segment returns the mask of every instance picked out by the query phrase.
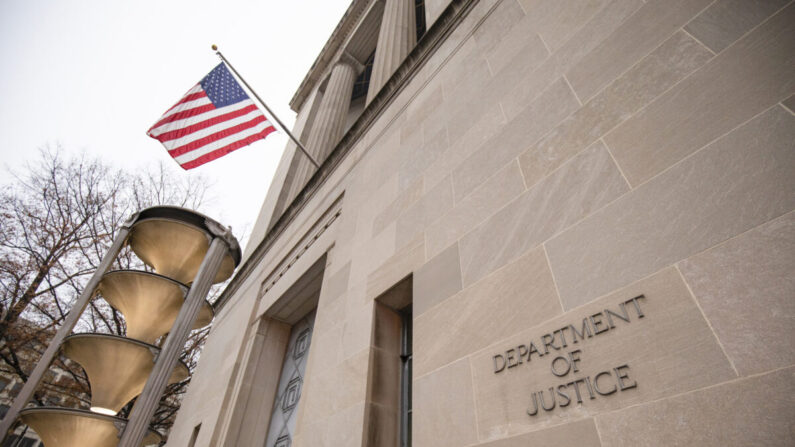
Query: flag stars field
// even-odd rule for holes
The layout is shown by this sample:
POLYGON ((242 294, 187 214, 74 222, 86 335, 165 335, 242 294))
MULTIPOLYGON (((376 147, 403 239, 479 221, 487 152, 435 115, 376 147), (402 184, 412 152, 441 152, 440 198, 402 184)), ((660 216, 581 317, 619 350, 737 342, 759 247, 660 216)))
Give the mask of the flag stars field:
POLYGON ((185 169, 191 169, 213 160, 265 137, 276 130, 239 85, 223 63, 217 66, 163 115, 157 123, 146 133, 161 142, 179 165, 185 169))

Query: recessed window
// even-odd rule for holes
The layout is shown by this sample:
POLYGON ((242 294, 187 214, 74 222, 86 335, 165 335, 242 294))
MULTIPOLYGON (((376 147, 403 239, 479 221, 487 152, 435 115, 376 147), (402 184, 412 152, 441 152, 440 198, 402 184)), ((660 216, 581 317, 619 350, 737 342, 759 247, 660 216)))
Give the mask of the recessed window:
POLYGON ((410 305, 400 311, 401 321, 401 352, 400 356, 401 362, 401 383, 400 414, 400 434, 399 438, 401 447, 411 447, 412 405, 412 329, 413 325, 412 306, 410 305))
POLYGON ((315 312, 313 311, 292 326, 289 340, 283 364, 267 437, 264 447, 289 447, 293 436, 297 417, 297 408, 301 395, 314 322, 315 312))
POLYGON ((411 302, 412 294, 412 279, 410 275, 376 299, 374 309, 374 334, 371 350, 368 381, 368 402, 366 420, 366 445, 396 445, 402 447, 411 447, 412 415, 412 366, 413 350, 412 335, 413 319, 411 302))

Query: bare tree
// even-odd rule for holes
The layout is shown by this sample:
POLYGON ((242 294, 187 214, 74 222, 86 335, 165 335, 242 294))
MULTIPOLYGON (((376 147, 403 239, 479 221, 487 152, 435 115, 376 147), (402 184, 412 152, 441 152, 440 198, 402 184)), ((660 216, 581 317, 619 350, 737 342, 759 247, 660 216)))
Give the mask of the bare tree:
MULTIPOLYGON (((136 211, 153 205, 174 205, 197 209, 205 204, 209 184, 205 178, 193 176, 173 176, 163 164, 138 172, 131 172, 111 167, 100 160, 83 155, 71 156, 59 147, 42 149, 36 163, 28 165, 22 172, 12 173, 13 182, 0 190, 0 371, 26 381, 29 373, 110 246, 122 222, 136 211)), ((34 398, 40 403, 63 403, 88 408, 89 386, 84 372, 76 365, 61 358, 55 362, 56 373, 49 373, 34 398)), ((79 332, 97 332, 124 335, 125 327, 122 315, 102 300, 94 299, 76 327, 79 332)), ((178 397, 187 388, 185 382, 170 386, 156 417, 155 427, 168 428, 178 407, 178 397)), ((209 328, 192 333, 183 359, 192 372, 209 328)), ((148 268, 126 248, 116 260, 113 268, 148 268)), ((129 404, 121 415, 129 411, 129 404)))

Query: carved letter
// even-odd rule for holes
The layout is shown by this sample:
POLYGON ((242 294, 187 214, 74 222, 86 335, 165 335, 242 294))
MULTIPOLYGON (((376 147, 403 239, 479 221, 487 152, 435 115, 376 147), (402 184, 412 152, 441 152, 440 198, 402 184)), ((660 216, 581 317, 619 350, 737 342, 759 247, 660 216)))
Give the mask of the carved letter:
POLYGON ((585 380, 586 388, 589 394, 591 400, 595 399, 595 397, 592 386, 591 382, 590 377, 585 377, 585 380))
POLYGON ((634 388, 638 385, 635 381, 630 384, 625 384, 623 380, 628 379, 628 375, 620 370, 624 368, 629 369, 628 365, 624 364, 615 368, 614 369, 617 379, 618 385, 621 391, 634 388))
POLYGON ((638 318, 642 318, 645 316, 644 315, 640 307, 639 302, 640 299, 644 299, 647 298, 643 295, 640 295, 636 297, 629 300, 625 301, 625 303, 629 303, 631 302, 633 303, 638 315, 638 318))
POLYGON ((493 359, 495 370, 495 374, 499 373, 505 369, 507 363, 505 359, 501 354, 496 354, 493 359), (498 360, 499 359, 503 360, 501 361, 502 365, 500 367, 498 360))
POLYGON ((578 380, 571 382, 566 385, 570 386, 574 386, 574 388, 578 403, 582 403, 582 400, 578 385, 581 381, 582 383, 582 379, 578 379, 578 380))
POLYGON ((573 343, 578 343, 577 336, 579 336, 583 341, 585 338, 585 334, 587 334, 589 338, 592 337, 590 327, 588 324, 588 318, 584 318, 582 324, 582 332, 578 332, 573 325, 568 325, 573 333, 573 343))
POLYGON ((566 357, 562 356, 559 356, 552 360, 551 367, 551 371, 554 375, 558 377, 562 377, 568 374, 571 368, 571 365, 566 357), (565 364, 566 369, 562 372, 558 372, 556 368, 556 364, 559 360, 564 361, 566 365, 565 364))
POLYGON ((518 364, 514 355, 515 354, 515 350, 513 349, 509 349, 506 353, 506 357, 507 367, 510 368, 517 366, 518 364))
POLYGON ((567 343, 565 338, 564 329, 567 329, 565 328, 566 327, 562 328, 553 332, 554 333, 560 333, 562 343, 562 347, 564 348, 567 347, 567 343))
POLYGON ((605 325, 604 321, 602 321, 602 313, 600 312, 589 317, 594 329, 594 336, 607 331, 611 329, 605 325), (600 325, 605 326, 600 329, 600 325), (597 319, 593 318, 597 316, 597 319))
POLYGON ((544 395, 544 391, 538 391, 537 393, 539 397, 541 404, 542 408, 547 411, 550 411, 554 409, 556 403, 555 399, 554 388, 550 386, 549 390, 551 398, 551 405, 548 409, 545 404, 544 395))
POLYGON ((616 317, 629 323, 630 319, 626 309, 625 303, 620 303, 619 306, 623 314, 623 316, 608 309, 605 309, 604 312, 607 317, 610 328, 615 328, 615 325, 612 319, 612 316, 616 316, 616 317))
POLYGON ((523 357, 528 354, 528 351, 527 346, 523 345, 519 345, 517 348, 518 356, 518 363, 521 364, 523 363, 523 357))
POLYGON ((534 391, 532 394, 533 408, 532 412, 529 408, 526 413, 531 416, 535 416, 538 412, 538 406, 537 401, 536 394, 534 391))
POLYGON ((579 369, 577 365, 581 360, 579 356, 580 352, 582 351, 578 349, 578 350, 571 351, 569 354, 569 359, 573 369, 572 369, 574 373, 579 372, 579 369))
POLYGON ((593 384, 596 391, 598 393, 601 395, 606 396, 614 393, 617 391, 617 387, 614 385, 612 390, 605 392, 600 389, 598 382, 600 377, 604 375, 611 375, 610 371, 604 371, 597 374, 594 379, 593 384))
POLYGON ((530 361, 533 353, 535 352, 540 357, 544 355, 544 354, 539 351, 535 345, 534 342, 530 342, 528 356, 528 361, 530 361))
POLYGON ((568 406, 571 402, 571 400, 568 395, 562 391, 566 389, 566 385, 559 385, 557 388, 557 395, 566 399, 564 404, 564 402, 559 402, 559 406, 562 408, 568 406))
POLYGON ((554 335, 546 334, 545 333, 542 337, 542 341, 544 345, 545 353, 546 354, 550 353, 549 352, 549 347, 551 347, 559 351, 560 347, 554 345, 554 335))

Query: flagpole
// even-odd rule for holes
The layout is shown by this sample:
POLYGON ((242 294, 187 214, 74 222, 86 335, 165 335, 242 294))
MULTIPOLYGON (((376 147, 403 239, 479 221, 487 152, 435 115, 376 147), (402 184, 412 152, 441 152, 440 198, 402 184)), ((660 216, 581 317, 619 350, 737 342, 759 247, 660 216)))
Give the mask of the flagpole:
POLYGON ((217 45, 212 45, 212 48, 220 58, 232 71, 237 78, 241 80, 246 87, 273 118, 298 147, 308 158, 318 170, 320 166, 319 164, 299 141, 281 121, 267 105, 240 75, 218 49, 217 45))

